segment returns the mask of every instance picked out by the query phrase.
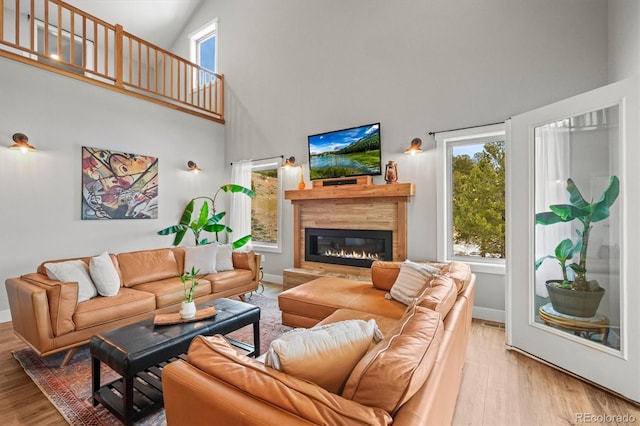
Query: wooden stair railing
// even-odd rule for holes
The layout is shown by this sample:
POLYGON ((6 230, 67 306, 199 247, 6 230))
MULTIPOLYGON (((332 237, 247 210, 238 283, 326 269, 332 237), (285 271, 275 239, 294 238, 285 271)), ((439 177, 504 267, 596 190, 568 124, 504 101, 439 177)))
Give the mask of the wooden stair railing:
POLYGON ((121 25, 112 25, 59 0, 0 0, 0 56, 5 57, 163 105, 218 122, 224 123, 224 75, 215 73, 125 31, 121 25))

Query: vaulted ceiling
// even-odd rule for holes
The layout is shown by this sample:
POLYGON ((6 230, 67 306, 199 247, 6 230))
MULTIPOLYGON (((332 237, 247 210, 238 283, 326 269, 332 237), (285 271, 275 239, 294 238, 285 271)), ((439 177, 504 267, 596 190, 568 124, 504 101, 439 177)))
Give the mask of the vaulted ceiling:
POLYGON ((169 49, 172 45, 194 13, 205 0, 64 0, 69 4, 111 24, 120 24, 129 32, 162 48, 169 49))

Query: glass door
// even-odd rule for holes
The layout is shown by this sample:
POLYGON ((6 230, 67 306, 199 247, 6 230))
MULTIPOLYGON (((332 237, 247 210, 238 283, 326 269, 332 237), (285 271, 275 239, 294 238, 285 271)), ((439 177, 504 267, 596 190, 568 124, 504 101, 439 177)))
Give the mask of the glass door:
POLYGON ((634 278, 639 275, 640 229, 636 222, 640 212, 638 200, 640 173, 635 163, 640 154, 638 124, 638 78, 601 88, 512 118, 509 123, 507 197, 510 201, 507 215, 508 265, 507 282, 507 315, 508 345, 533 355, 636 401, 640 401, 640 333, 638 309, 640 294, 634 278))

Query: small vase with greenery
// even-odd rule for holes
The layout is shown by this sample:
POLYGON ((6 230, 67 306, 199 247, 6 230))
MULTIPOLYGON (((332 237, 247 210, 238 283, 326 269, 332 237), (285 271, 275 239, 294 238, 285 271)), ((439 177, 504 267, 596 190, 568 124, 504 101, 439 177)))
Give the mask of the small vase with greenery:
POLYGON ((556 204, 549 207, 550 211, 536 214, 536 224, 547 226, 558 223, 579 222, 581 229, 574 230, 577 236, 575 243, 571 238, 564 238, 556 247, 553 254, 547 255, 534 262, 536 271, 546 259, 555 259, 561 267, 562 279, 552 280, 547 281, 547 288, 550 292, 551 301, 555 310, 569 315, 584 316, 593 316, 604 293, 604 289, 600 287, 597 280, 587 280, 587 257, 590 235, 593 224, 607 219, 610 214, 610 209, 618 197, 620 189, 620 184, 617 176, 611 176, 607 188, 596 202, 590 202, 586 201, 571 178, 567 179, 567 190, 569 194, 569 204, 556 204), (591 307, 585 311, 576 309, 562 307, 558 308, 554 302, 554 288, 579 293, 594 300, 591 307), (579 257, 578 263, 567 264, 577 253, 579 257), (568 270, 572 271, 573 279, 569 275, 568 270), (593 296, 585 295, 592 292, 593 296))
POLYGON ((184 291, 184 300, 181 305, 180 314, 183 319, 193 318, 196 312, 195 303, 193 300, 195 289, 198 284, 197 277, 199 271, 192 267, 191 271, 183 273, 180 277, 181 282, 183 283, 184 291))
MULTIPOLYGON (((182 214, 180 221, 177 225, 173 225, 156 232, 160 235, 176 234, 174 238, 173 245, 178 246, 183 239, 188 230, 192 231, 194 235, 196 245, 208 244, 213 241, 210 241, 206 238, 200 238, 203 231, 210 232, 215 234, 215 241, 219 243, 219 233, 223 232, 230 233, 232 229, 220 222, 226 216, 227 212, 216 212, 215 204, 217 197, 220 192, 242 193, 252 198, 255 197, 255 192, 240 185, 232 184, 227 184, 220 187, 216 192, 213 197, 203 196, 195 197, 188 202, 182 214), (197 218, 192 220, 195 203, 198 200, 204 200, 197 218)), ((232 243, 232 248, 235 249, 242 247, 251 239, 251 233, 238 239, 232 243)))

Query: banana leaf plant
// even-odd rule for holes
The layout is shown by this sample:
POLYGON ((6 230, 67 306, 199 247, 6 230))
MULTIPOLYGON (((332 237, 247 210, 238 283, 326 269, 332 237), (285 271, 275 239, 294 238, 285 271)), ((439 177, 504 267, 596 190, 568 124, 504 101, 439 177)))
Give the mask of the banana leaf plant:
MULTIPOLYGON (((166 235, 175 234, 173 245, 178 246, 182 241, 187 231, 191 230, 194 234, 196 245, 201 245, 211 243, 207 238, 201 238, 201 233, 204 231, 215 234, 215 241, 219 242, 219 233, 224 232, 229 233, 233 230, 220 221, 226 216, 227 212, 216 212, 215 204, 217 196, 221 192, 242 193, 252 198, 255 197, 255 192, 243 186, 234 184, 227 184, 220 187, 216 192, 213 197, 203 196, 195 197, 188 202, 182 214, 180 221, 177 225, 173 225, 156 232, 160 235, 166 235), (196 219, 193 219, 194 206, 197 200, 204 200, 196 219)), ((235 249, 242 247, 251 239, 251 233, 238 239, 232 243, 232 248, 235 249)))
POLYGON ((536 261, 535 266, 536 271, 546 259, 555 259, 560 265, 563 278, 562 282, 565 287, 570 285, 570 281, 568 277, 567 269, 569 268, 575 271, 577 264, 573 263, 569 265, 566 263, 577 253, 579 253, 582 247, 582 240, 580 237, 574 246, 572 239, 568 238, 561 241, 555 249, 553 255, 546 255, 536 261))
POLYGON ((575 245, 570 238, 561 241, 555 250, 555 255, 547 255, 537 260, 535 266, 537 270, 546 259, 556 259, 560 264, 563 274, 562 287, 579 291, 598 291, 599 287, 595 281, 588 281, 586 277, 587 267, 586 263, 589 240, 592 224, 603 220, 609 217, 611 207, 617 199, 620 189, 620 184, 617 176, 611 176, 607 188, 596 202, 589 202, 585 200, 572 179, 567 179, 567 190, 569 194, 569 204, 556 204, 549 207, 551 211, 536 214, 536 224, 545 225, 550 225, 562 222, 566 223, 576 220, 582 225, 582 229, 576 229, 577 239, 575 245), (567 268, 571 269, 575 274, 574 281, 569 281, 567 274, 567 268), (578 263, 565 264, 579 252, 579 259, 578 263))

